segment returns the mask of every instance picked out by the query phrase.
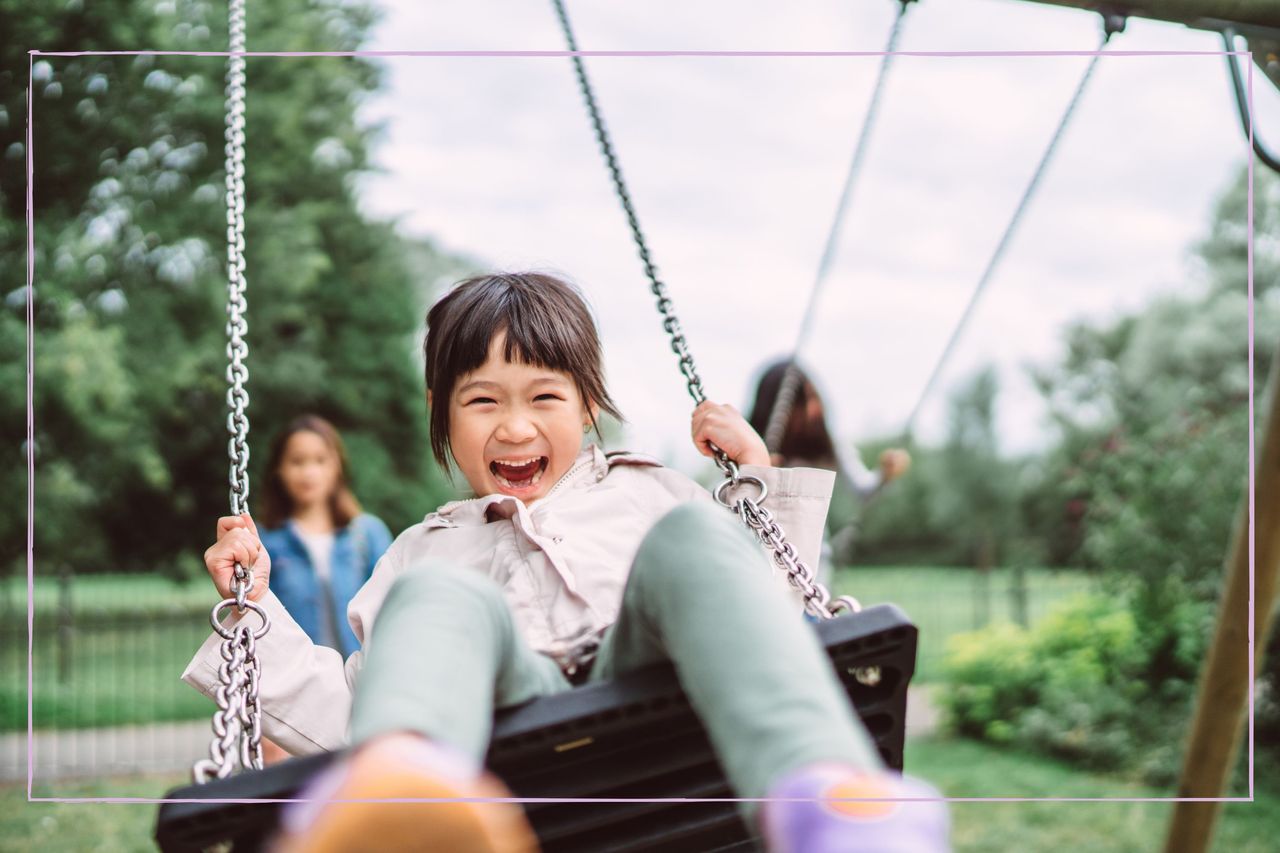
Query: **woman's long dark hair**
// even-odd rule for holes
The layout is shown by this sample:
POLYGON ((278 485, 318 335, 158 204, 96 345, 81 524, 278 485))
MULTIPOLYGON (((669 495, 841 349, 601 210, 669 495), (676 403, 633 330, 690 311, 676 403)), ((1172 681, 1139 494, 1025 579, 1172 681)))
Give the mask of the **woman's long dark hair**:
MULTIPOLYGON (((825 415, 812 419, 807 416, 807 408, 811 399, 822 400, 813 384, 801 368, 797 365, 800 381, 792 404, 790 416, 779 447, 769 449, 773 453, 780 453, 784 460, 802 460, 825 467, 835 468, 837 460, 834 443, 826 425, 825 415)), ((784 359, 769 366, 758 383, 749 421, 751 425, 761 437, 765 436, 772 411, 788 366, 792 364, 791 359, 784 359)))
POLYGON ((336 456, 339 464, 338 478, 329 502, 334 528, 345 528, 362 510, 349 485, 347 453, 337 429, 328 421, 316 415, 308 414, 297 417, 274 437, 267 465, 267 475, 259 510, 258 520, 267 528, 279 528, 294 514, 294 504, 280 475, 280 468, 288 441, 296 433, 305 431, 318 435, 336 456))

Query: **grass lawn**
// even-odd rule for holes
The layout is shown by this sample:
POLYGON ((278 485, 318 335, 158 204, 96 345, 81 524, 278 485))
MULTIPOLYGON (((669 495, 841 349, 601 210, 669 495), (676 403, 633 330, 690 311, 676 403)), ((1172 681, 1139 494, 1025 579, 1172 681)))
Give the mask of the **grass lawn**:
MULTIPOLYGON (((1082 802, 1070 803, 951 803, 955 851, 1096 851, 1100 853, 1161 850, 1173 803, 1082 802)), ((927 738, 908 742, 905 759, 909 772, 931 781, 949 797, 1170 797, 1169 791, 1139 785, 1108 776, 1079 771, 1068 765, 1036 756, 1001 749, 971 741, 946 738, 927 738)), ((1273 779, 1257 786, 1255 802, 1223 804, 1212 849, 1224 853, 1264 853, 1278 849, 1276 836, 1280 826, 1280 780, 1273 779)))
MULTIPOLYGON (((1172 806, 1165 803, 952 803, 953 841, 957 853, 1002 851, 1089 851, 1093 853, 1139 853, 1160 850, 1172 806)), ((989 796, 1163 797, 1169 793, 1078 770, 1046 759, 961 740, 928 738, 908 743, 907 762, 912 773, 930 780, 949 796, 989 796)), ((0 787, 0 851, 61 850, 142 851, 154 849, 150 841, 157 806, 144 804, 61 804, 27 803, 23 786, 0 787)), ((1221 853, 1265 853, 1276 849, 1276 834, 1280 824, 1280 784, 1260 788, 1256 802, 1225 805, 1212 849, 1221 853)), ((87 781, 79 786, 59 783, 59 796, 161 796, 164 791, 187 780, 185 775, 173 775, 87 781)))
MULTIPOLYGON (((1014 621, 1012 571, 1005 569, 992 570, 985 586, 980 584, 975 572, 965 569, 928 567, 854 567, 837 570, 832 593, 853 595, 865 606, 883 603, 897 604, 920 629, 916 683, 938 681, 946 640, 951 636, 980 627, 981 602, 985 601, 990 621, 1014 621)), ((1032 624, 1055 605, 1091 588, 1091 579, 1080 572, 1044 569, 1026 569, 1027 617, 1032 624)))
MULTIPOLYGON (((27 803, 25 785, 0 786, 0 852, 5 853, 27 853, 31 851, 99 851, 103 853, 140 853, 157 849, 151 839, 158 805, 139 804, 27 803)), ((94 796, 131 797, 161 797, 166 790, 189 781, 188 774, 113 778, 108 786, 101 780, 86 781, 80 785, 59 782, 56 795, 62 797, 94 796)), ((51 795, 36 788, 36 796, 51 795)))

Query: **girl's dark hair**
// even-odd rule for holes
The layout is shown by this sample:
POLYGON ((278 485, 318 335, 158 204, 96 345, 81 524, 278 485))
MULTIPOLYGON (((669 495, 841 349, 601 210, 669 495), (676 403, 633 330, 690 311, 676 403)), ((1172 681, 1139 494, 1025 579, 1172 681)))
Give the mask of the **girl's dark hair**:
MULTIPOLYGON (((797 364, 800 381, 792 403, 790 415, 779 448, 769 448, 771 452, 780 453, 784 460, 801 460, 817 464, 821 467, 834 467, 837 459, 834 443, 827 427, 824 414, 816 419, 809 418, 806 412, 810 399, 821 399, 813 383, 797 364)), ((761 437, 765 436, 771 414, 787 369, 793 360, 784 359, 769 366, 758 383, 749 421, 751 425, 761 437)))
POLYGON ((281 527, 294 512, 293 502, 280 475, 280 470, 286 446, 294 434, 304 431, 314 433, 323 439, 338 459, 339 466, 338 479, 329 501, 333 524, 338 528, 346 527, 363 510, 349 487, 347 453, 337 429, 328 421, 318 415, 306 414, 296 418, 273 438, 267 465, 267 476, 259 509, 259 519, 267 529, 281 527))
MULTIPOLYGON (((485 364, 493 336, 505 332, 504 359, 567 373, 573 380, 585 405, 592 403, 621 422, 623 418, 606 390, 601 347, 595 324, 582 295, 574 286, 550 274, 525 272, 482 275, 460 281, 428 311, 424 347, 426 388, 431 391, 430 434, 434 457, 444 467, 451 452, 449 404, 457 379, 485 364)), ((594 415, 590 415, 598 436, 600 431, 594 415)))

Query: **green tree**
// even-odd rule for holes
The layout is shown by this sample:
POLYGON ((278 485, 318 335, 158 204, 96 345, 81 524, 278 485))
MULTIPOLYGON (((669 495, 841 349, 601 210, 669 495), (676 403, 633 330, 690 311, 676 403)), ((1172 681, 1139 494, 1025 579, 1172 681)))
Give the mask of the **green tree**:
POLYGON ((995 406, 999 385, 995 370, 989 367, 978 372, 951 396, 949 433, 941 459, 945 480, 951 487, 937 492, 938 515, 953 532, 967 564, 989 569, 998 562, 999 544, 1013 537, 1015 480, 1013 466, 1000 456, 995 418, 995 406))
MULTIPOLYGON (((1035 510, 1042 531, 1074 524, 1075 529, 1057 540, 1075 544, 1074 560, 1099 572, 1109 590, 1132 614, 1143 650, 1136 676, 1146 687, 1140 711, 1129 718, 1141 743, 1152 744, 1184 725, 1222 583, 1224 556, 1248 476, 1249 304, 1247 291, 1246 188, 1243 176, 1222 196, 1208 237, 1198 248, 1201 281, 1101 327, 1078 325, 1067 334, 1067 353, 1060 365, 1038 371, 1036 376, 1062 440, 1038 467, 1040 481, 1023 503, 1035 510)), ((1280 266, 1274 231, 1280 224, 1280 180, 1261 171, 1255 175, 1255 298, 1252 315, 1257 346, 1252 380, 1260 394, 1280 330, 1280 309, 1274 275, 1280 266)), ((1158 776, 1175 768, 1177 744, 1170 744, 1150 769, 1158 776)), ((1280 687, 1274 657, 1265 678, 1280 687)))
MULTIPOLYGON (((227 512, 225 398, 223 59, 215 57, 39 57, 32 67, 35 214, 34 393, 38 559, 86 571, 198 571, 214 518, 227 512)), ((361 58, 251 58, 248 63, 247 201, 251 476, 258 478, 270 434, 303 410, 329 417, 343 431, 351 453, 358 495, 398 530, 454 494, 427 452, 424 389, 414 350, 430 289, 459 263, 427 245, 410 249, 388 224, 368 221, 357 209, 352 178, 366 168, 371 130, 356 123, 356 108, 379 84, 378 69, 361 58)), ((47 8, 0 0, 0 84, 0 270, 11 283, 25 279, 24 68, 27 50, 223 49, 227 42, 225 7, 207 2, 69 3, 47 8)), ((374 19, 367 5, 333 0, 304 4, 265 0, 248 4, 250 49, 355 50, 374 19)), ((25 287, 9 290, 0 319, 0 403, 4 408, 4 442, 14 460, 25 457, 25 287)), ((25 549, 25 471, 4 465, 0 540, 13 558, 25 549)))
MULTIPOLYGON (((1018 537, 1016 501, 1020 463, 1001 456, 994 413, 1000 385, 994 368, 986 367, 958 384, 948 400, 948 433, 942 447, 911 446, 912 464, 910 471, 867 506, 856 546, 860 561, 904 562, 991 567, 1005 561, 1004 545, 1018 537)), ((894 443, 887 441, 867 445, 873 451, 894 443)))

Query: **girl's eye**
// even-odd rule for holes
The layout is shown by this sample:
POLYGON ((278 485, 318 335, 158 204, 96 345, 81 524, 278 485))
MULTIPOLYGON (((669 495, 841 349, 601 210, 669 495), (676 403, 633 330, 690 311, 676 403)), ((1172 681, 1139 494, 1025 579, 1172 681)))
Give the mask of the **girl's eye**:
POLYGON ((466 404, 469 405, 480 403, 491 403, 495 402, 490 398, 484 397, 480 397, 478 398, 474 398, 466 404))
POLYGON ((560 400, 558 399, 562 399, 556 395, 547 393, 549 394, 542 394, 535 398, 535 401, 545 399, 560 400))

